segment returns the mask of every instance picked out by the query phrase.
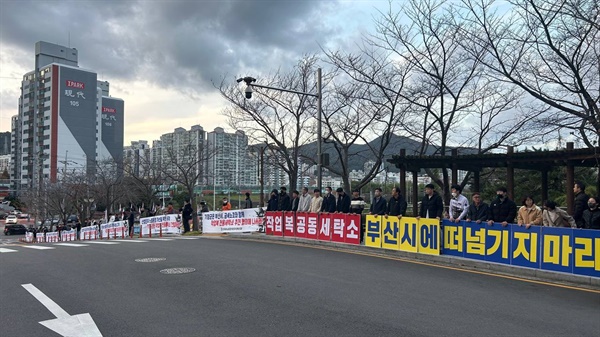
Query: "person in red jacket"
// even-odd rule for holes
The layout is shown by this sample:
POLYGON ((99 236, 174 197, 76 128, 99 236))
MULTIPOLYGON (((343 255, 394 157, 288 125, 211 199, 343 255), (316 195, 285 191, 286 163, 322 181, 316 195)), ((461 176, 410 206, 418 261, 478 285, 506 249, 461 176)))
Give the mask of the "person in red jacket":
POLYGON ((222 211, 226 211, 231 210, 232 207, 230 203, 229 203, 227 198, 226 197, 224 198, 223 199, 222 211))

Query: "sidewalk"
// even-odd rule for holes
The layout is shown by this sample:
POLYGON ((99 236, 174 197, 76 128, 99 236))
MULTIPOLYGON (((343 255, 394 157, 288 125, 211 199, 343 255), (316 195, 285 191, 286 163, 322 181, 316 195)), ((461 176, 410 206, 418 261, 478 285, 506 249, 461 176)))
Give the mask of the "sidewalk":
POLYGON ((268 236, 262 233, 255 233, 251 235, 245 234, 230 233, 223 236, 234 239, 245 240, 254 240, 293 243, 309 246, 324 247, 344 251, 360 253, 368 255, 398 258, 417 263, 423 263, 449 267, 478 272, 507 276, 517 277, 530 280, 545 282, 596 290, 600 290, 600 278, 563 273, 508 265, 444 255, 435 256, 408 252, 369 247, 362 245, 359 246, 326 241, 312 240, 297 238, 268 236))

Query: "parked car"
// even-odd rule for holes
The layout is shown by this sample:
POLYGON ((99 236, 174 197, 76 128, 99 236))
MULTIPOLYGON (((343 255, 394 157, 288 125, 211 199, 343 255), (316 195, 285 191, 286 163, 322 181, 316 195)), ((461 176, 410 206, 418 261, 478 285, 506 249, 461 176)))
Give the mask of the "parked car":
POLYGON ((75 223, 79 221, 78 216, 76 215, 69 215, 67 219, 67 223, 75 223))
POLYGON ((5 235, 24 234, 28 231, 27 230, 25 226, 20 224, 13 224, 9 225, 6 225, 4 229, 4 233, 5 235))
POLYGON ((22 213, 18 214, 18 216, 20 219, 24 219, 29 218, 29 214, 27 213, 22 213))
POLYGON ((17 216, 11 214, 6 217, 6 219, 5 223, 8 224, 17 224, 18 222, 17 216))

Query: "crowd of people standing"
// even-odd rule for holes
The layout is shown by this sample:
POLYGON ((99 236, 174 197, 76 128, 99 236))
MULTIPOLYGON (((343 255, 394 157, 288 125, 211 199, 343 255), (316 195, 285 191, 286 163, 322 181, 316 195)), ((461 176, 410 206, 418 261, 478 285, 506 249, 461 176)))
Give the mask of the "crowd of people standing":
MULTIPOLYGON (((542 207, 536 205, 534 197, 530 195, 523 196, 520 207, 509 198, 506 187, 497 188, 495 198, 488 204, 483 202, 481 192, 472 193, 470 203, 467 197, 462 194, 462 187, 458 185, 451 185, 451 197, 446 210, 443 199, 436 191, 433 184, 426 184, 424 196, 421 201, 417 218, 428 218, 447 219, 454 222, 462 221, 480 223, 484 222, 490 224, 499 223, 503 226, 513 223, 529 228, 533 226, 567 227, 593 229, 600 229, 600 201, 598 197, 591 197, 585 194, 585 184, 577 180, 574 187, 575 199, 575 205, 573 214, 569 214, 558 206, 555 201, 549 200, 545 201, 542 207)), ((294 190, 290 196, 287 192, 287 188, 283 186, 278 190, 273 188, 267 203, 267 211, 286 211, 320 213, 353 213, 362 214, 365 207, 365 203, 358 190, 353 191, 351 196, 346 193, 343 188, 337 188, 334 194, 332 187, 326 187, 323 197, 319 189, 314 189, 311 197, 307 187, 302 188, 301 192, 294 190)), ((376 188, 367 214, 403 217, 407 210, 407 203, 399 188, 394 187, 388 200, 384 197, 382 188, 376 188)))

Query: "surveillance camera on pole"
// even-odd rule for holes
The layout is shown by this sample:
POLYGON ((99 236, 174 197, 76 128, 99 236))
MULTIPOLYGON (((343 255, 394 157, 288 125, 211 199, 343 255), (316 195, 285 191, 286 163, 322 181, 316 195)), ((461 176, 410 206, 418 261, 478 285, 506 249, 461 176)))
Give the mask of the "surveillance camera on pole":
POLYGON ((239 83, 243 81, 246 83, 245 95, 246 99, 251 99, 252 97, 253 90, 252 83, 256 82, 256 79, 251 77, 243 77, 245 78, 241 78, 237 79, 238 84, 239 83))

